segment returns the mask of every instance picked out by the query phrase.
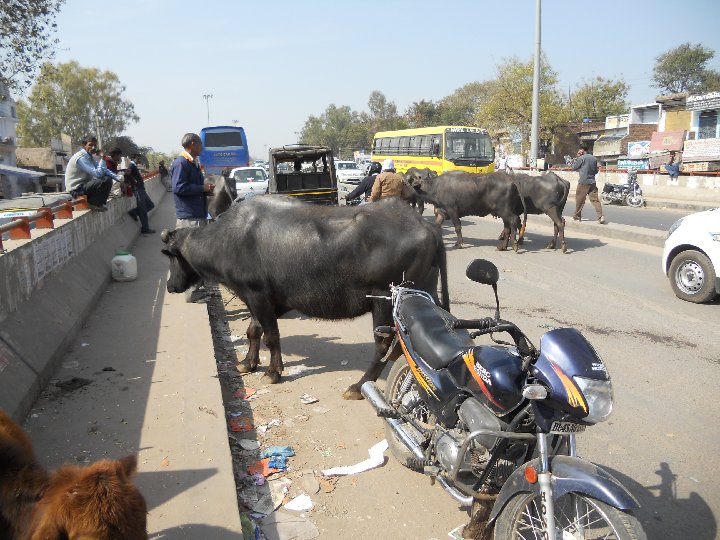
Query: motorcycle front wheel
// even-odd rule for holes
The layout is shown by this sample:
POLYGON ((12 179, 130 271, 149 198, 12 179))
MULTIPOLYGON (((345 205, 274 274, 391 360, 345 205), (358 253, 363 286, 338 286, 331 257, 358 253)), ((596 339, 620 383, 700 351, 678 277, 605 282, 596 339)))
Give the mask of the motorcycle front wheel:
MULTIPOLYGON (((559 540, 648 540, 640 523, 634 516, 588 496, 569 493, 556 500, 554 508, 556 533, 555 538, 559 540)), ((511 499, 496 520, 494 535, 495 540, 519 540, 544 538, 544 528, 545 522, 542 516, 539 495, 522 492, 511 499)))
POLYGON ((636 194, 629 194, 627 198, 627 204, 630 206, 635 208, 642 207, 644 203, 644 199, 643 199, 642 195, 636 194))
POLYGON ((610 204, 612 203, 614 199, 612 197, 609 193, 602 192, 601 195, 602 202, 605 204, 610 204))
MULTIPOLYGON (((395 360, 388 376, 385 394, 386 399, 391 406, 409 415, 417 425, 423 429, 432 429, 436 422, 435 418, 421 399, 417 388, 417 384, 407 362, 402 357, 395 360)), ((386 436, 390 450, 398 461, 406 467, 411 467, 411 463, 416 460, 415 456, 399 438, 386 422, 385 428, 386 436)), ((422 434, 412 425, 406 422, 402 425, 410 435, 419 442, 422 438, 422 434)))

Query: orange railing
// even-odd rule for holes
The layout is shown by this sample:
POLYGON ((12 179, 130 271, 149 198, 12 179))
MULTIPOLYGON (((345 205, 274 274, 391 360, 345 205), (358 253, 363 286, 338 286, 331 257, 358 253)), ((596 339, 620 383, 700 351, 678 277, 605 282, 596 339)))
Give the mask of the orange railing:
POLYGON ((0 225, 0 254, 5 251, 2 241, 2 235, 8 232, 10 240, 31 239, 31 229, 30 224, 33 223, 37 229, 50 229, 54 228, 54 219, 73 219, 73 211, 80 211, 89 209, 86 196, 82 195, 72 200, 60 201, 52 205, 38 208, 36 212, 28 216, 15 217, 8 223, 0 225))

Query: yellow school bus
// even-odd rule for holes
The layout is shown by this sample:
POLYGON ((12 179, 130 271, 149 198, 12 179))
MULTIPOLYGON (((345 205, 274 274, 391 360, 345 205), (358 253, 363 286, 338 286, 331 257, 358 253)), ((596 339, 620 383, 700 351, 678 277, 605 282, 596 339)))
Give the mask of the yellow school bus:
POLYGON ((494 150, 491 139, 485 129, 465 126, 437 126, 430 127, 380 132, 376 133, 373 141, 372 160, 381 162, 385 159, 393 159, 397 172, 406 172, 410 167, 429 168, 439 174, 454 170, 476 173, 488 173, 494 171, 494 150))

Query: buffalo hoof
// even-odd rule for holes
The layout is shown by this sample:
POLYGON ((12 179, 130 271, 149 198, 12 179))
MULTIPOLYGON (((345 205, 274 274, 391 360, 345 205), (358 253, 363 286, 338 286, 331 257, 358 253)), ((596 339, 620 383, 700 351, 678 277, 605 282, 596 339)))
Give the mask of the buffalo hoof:
POLYGON ((546 249, 551 249, 555 250, 556 248, 556 244, 554 242, 550 242, 546 247, 546 249))
POLYGON ((249 373, 253 372, 257 370, 257 365, 252 365, 248 362, 243 361, 236 364, 236 368, 239 373, 249 373))
POLYGON ((464 244, 457 242, 452 246, 455 248, 460 249, 464 248, 464 244))
POLYGON ((561 245, 562 252, 565 253, 567 252, 567 246, 565 242, 564 241, 561 245))
POLYGON ((272 371, 268 371, 264 374, 263 378, 267 378, 270 384, 277 384, 281 382, 281 376, 279 373, 272 371))
POLYGON ((346 400, 363 400, 364 398, 356 385, 352 385, 346 389, 343 393, 342 397, 346 400))
POLYGON ((519 248, 519 244, 516 240, 512 245, 513 245, 513 249, 515 253, 517 253, 519 248))

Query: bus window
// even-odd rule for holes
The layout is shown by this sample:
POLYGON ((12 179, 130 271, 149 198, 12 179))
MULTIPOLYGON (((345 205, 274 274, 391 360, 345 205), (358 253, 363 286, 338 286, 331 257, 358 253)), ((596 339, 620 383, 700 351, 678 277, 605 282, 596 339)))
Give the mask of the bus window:
POLYGON ((410 137, 400 137, 400 147, 398 153, 400 155, 408 155, 409 151, 410 137))
POLYGON ((388 154, 397 154, 399 153, 400 145, 400 137, 393 137, 390 142, 390 144, 388 150, 388 154))
POLYGON ((420 139, 418 155, 428 156, 431 155, 431 136, 427 135, 422 136, 418 138, 420 139))
POLYGON ((420 153, 420 148, 421 136, 411 136, 410 139, 409 150, 409 154, 412 155, 419 155, 420 153))
POLYGON ((210 131, 205 134, 204 147, 209 148, 239 147, 243 146, 242 136, 240 131, 210 132, 210 131))

